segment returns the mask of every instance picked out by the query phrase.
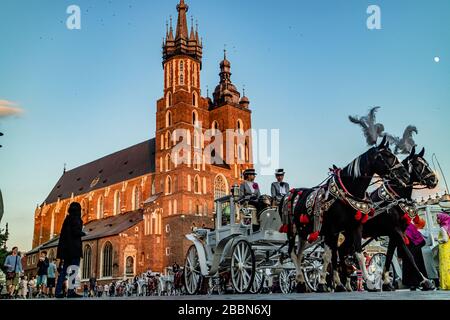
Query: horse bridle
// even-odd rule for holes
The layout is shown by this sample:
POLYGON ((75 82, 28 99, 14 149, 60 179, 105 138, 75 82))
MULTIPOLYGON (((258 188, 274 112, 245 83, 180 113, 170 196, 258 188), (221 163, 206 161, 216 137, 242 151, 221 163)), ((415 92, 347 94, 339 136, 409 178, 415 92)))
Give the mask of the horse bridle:
POLYGON ((389 173, 388 175, 383 175, 385 176, 381 178, 385 178, 386 177, 390 179, 388 180, 393 180, 405 186, 407 185, 403 182, 402 182, 399 175, 397 175, 397 171, 403 167, 404 167, 402 163, 398 160, 398 159, 394 154, 395 159, 394 164, 390 165, 387 161, 381 154, 382 149, 378 151, 375 157, 375 159, 376 159, 380 157, 386 169, 389 173))
POLYGON ((408 160, 409 172, 410 174, 413 173, 416 175, 419 180, 417 183, 420 185, 427 185, 427 179, 433 176, 435 174, 430 168, 430 172, 424 176, 423 175, 425 171, 429 166, 427 162, 421 157, 416 157, 416 158, 422 165, 422 169, 419 174, 419 172, 416 167, 412 163, 413 159, 408 160))

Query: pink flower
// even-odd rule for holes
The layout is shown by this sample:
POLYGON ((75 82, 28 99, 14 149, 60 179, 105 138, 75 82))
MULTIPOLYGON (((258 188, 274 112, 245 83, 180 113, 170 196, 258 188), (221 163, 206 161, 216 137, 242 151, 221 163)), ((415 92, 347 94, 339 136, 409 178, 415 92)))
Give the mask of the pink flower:
POLYGON ((253 189, 257 190, 258 188, 259 190, 259 187, 257 183, 253 183, 253 189))

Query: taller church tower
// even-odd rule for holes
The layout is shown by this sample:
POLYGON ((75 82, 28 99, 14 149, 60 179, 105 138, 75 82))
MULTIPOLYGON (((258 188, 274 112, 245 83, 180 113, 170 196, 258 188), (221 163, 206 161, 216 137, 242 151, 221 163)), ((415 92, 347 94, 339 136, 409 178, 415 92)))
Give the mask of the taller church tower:
POLYGON ((186 16, 189 8, 184 0, 180 0, 177 6, 178 16, 174 33, 171 20, 162 43, 164 79, 164 96, 157 101, 156 120, 156 147, 155 154, 156 168, 153 193, 161 195, 159 199, 150 210, 158 210, 162 213, 163 241, 165 260, 165 265, 169 265, 176 261, 180 264, 190 243, 183 236, 190 232, 193 226, 200 227, 204 225, 210 227, 214 226, 214 199, 229 194, 232 184, 242 182, 241 172, 252 166, 251 157, 251 137, 242 138, 227 136, 224 131, 231 129, 237 133, 242 133, 251 128, 251 112, 248 107, 250 102, 246 97, 242 97, 231 81, 231 63, 225 58, 220 64, 220 81, 213 94, 213 99, 201 96, 202 43, 198 33, 198 26, 191 25, 189 30, 186 16), (222 132, 222 145, 218 145, 212 150, 210 144, 213 140, 206 134, 211 128, 213 132, 222 132), (219 163, 211 163, 210 158, 224 159, 219 163))

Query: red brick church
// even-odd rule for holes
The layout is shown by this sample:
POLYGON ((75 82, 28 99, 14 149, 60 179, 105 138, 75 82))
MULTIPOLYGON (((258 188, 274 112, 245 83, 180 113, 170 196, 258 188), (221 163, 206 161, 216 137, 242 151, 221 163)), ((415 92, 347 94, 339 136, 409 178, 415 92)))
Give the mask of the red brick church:
POLYGON ((124 279, 148 270, 161 271, 175 261, 182 265, 189 244, 184 235, 191 231, 192 226, 214 226, 214 199, 227 194, 233 184, 240 183, 242 170, 252 167, 250 136, 225 137, 212 149, 213 140, 205 137, 206 130, 218 133, 230 129, 242 134, 251 128, 251 115, 248 98, 241 95, 231 81, 230 62, 225 58, 220 63, 219 82, 211 98, 201 96, 202 44, 197 29, 192 26, 188 28, 186 16, 188 5, 182 0, 177 6, 178 16, 175 32, 171 26, 167 29, 163 47, 163 73, 164 89, 163 96, 156 103, 156 127, 155 138, 137 144, 63 173, 43 203, 35 209, 34 222, 33 249, 26 255, 25 268, 30 274, 35 269, 39 252, 46 250, 50 256, 55 256, 59 233, 70 203, 76 201, 82 204, 84 227, 87 234, 83 239, 83 257, 81 263, 81 277, 84 281, 94 274, 99 280, 124 279), (208 159, 213 157, 223 159, 221 163, 211 163, 208 159), (174 151, 181 143, 188 147, 181 152, 174 151), (226 148, 227 143, 233 147, 226 148))

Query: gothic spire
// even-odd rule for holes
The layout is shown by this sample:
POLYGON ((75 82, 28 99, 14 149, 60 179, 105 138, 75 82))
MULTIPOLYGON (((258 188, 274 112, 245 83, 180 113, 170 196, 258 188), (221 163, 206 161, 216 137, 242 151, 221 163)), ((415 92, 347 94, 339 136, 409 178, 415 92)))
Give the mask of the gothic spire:
POLYGON ((188 10, 189 6, 185 4, 184 0, 180 0, 180 2, 177 6, 178 16, 175 41, 176 40, 181 39, 188 39, 188 29, 187 25, 186 14, 188 10))
POLYGON ((195 36, 194 27, 193 18, 191 15, 191 29, 189 39, 190 41, 194 41, 196 40, 195 36))

